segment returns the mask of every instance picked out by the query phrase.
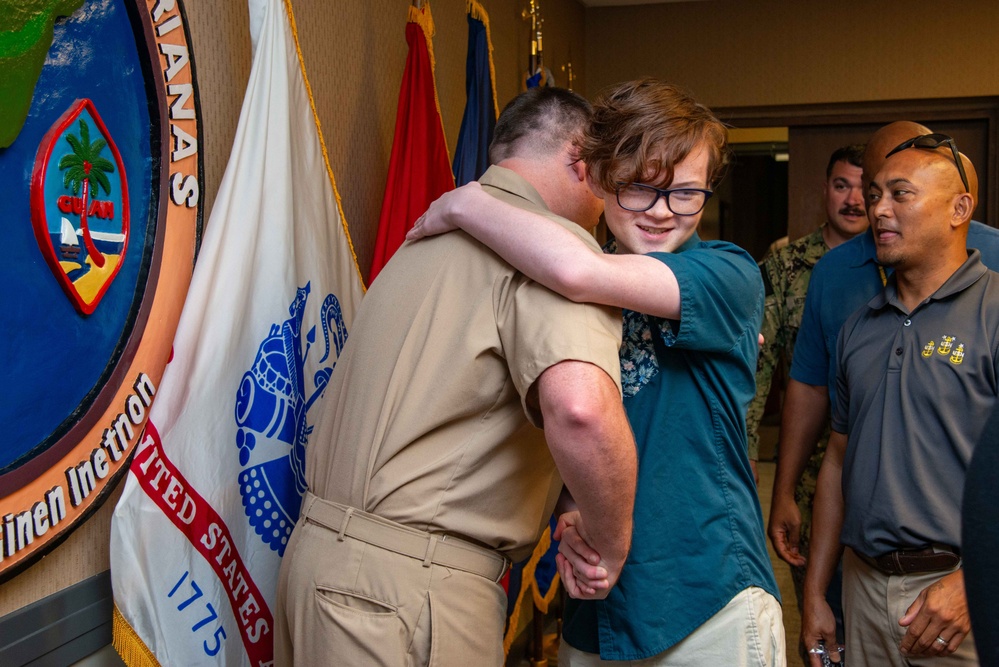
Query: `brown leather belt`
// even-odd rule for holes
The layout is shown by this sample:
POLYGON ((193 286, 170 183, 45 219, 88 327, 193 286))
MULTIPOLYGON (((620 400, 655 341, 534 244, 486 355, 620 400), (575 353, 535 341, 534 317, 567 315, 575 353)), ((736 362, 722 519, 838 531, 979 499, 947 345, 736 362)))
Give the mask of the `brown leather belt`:
POLYGON ((949 547, 936 545, 920 549, 904 549, 887 553, 875 558, 856 552, 859 557, 871 566, 885 574, 894 575, 900 575, 943 571, 953 569, 959 566, 961 562, 961 556, 949 547))
POLYGON ((430 533, 405 526, 363 511, 320 498, 306 491, 301 514, 310 521, 337 533, 339 541, 349 537, 423 562, 425 567, 435 564, 470 573, 498 582, 506 572, 509 562, 498 553, 452 536, 430 533))

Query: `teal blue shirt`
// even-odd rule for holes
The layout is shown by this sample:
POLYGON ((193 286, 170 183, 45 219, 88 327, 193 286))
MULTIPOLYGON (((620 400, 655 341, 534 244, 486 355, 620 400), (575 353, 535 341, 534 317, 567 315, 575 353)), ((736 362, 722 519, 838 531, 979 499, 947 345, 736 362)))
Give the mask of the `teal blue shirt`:
POLYGON ((615 660, 641 659, 663 652, 694 631, 744 589, 756 585, 780 599, 765 543, 762 515, 747 454, 745 420, 747 407, 755 392, 755 370, 763 308, 763 286, 758 267, 749 254, 729 242, 702 241, 695 235, 676 252, 649 255, 667 264, 678 278, 681 298, 681 320, 666 321, 625 310, 621 357, 625 407, 636 437, 639 461, 632 548, 620 579, 605 601, 568 601, 563 629, 566 641, 574 647, 615 660))

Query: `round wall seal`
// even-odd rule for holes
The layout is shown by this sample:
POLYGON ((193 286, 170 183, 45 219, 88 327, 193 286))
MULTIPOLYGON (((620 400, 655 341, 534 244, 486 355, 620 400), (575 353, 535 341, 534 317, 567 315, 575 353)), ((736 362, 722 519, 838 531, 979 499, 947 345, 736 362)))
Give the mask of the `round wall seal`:
POLYGON ((191 276, 201 231, 202 158, 199 151, 200 117, 194 64, 186 18, 180 0, 36 0, 0 19, 0 67, 13 74, 0 83, 0 191, 6 204, 7 261, 0 263, 0 280, 5 294, 0 316, 3 375, 0 381, 0 421, 6 428, 0 447, 0 581, 15 575, 61 541, 102 503, 124 471, 139 438, 165 366, 191 276))

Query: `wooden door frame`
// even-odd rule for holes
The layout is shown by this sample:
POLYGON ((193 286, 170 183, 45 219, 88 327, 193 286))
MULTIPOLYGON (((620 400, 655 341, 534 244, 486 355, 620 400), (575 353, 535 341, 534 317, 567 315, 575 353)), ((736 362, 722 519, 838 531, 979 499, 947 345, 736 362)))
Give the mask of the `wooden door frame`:
POLYGON ((999 152, 997 148, 999 137, 999 96, 951 98, 831 103, 745 107, 717 107, 712 110, 724 122, 737 128, 760 127, 801 127, 831 125, 872 124, 914 119, 932 125, 933 121, 985 120, 988 126, 987 162, 984 177, 988 179, 987 208, 987 224, 999 228, 999 152))

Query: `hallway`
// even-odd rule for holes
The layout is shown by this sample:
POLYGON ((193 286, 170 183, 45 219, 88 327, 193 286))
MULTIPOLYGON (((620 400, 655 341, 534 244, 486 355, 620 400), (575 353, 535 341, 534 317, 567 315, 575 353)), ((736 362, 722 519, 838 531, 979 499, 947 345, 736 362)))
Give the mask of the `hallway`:
MULTIPOLYGON (((788 667, 802 667, 802 662, 797 649, 797 642, 800 629, 800 615, 795 598, 794 589, 789 567, 783 560, 778 559, 768 539, 767 544, 771 560, 782 597, 785 632, 787 643, 787 661, 788 667)), ((771 494, 776 463, 769 461, 759 461, 758 468, 760 477, 759 494, 764 519, 765 523, 769 515, 771 494)), ((761 429, 761 441, 765 436, 763 431, 768 428, 764 425, 761 429)))

